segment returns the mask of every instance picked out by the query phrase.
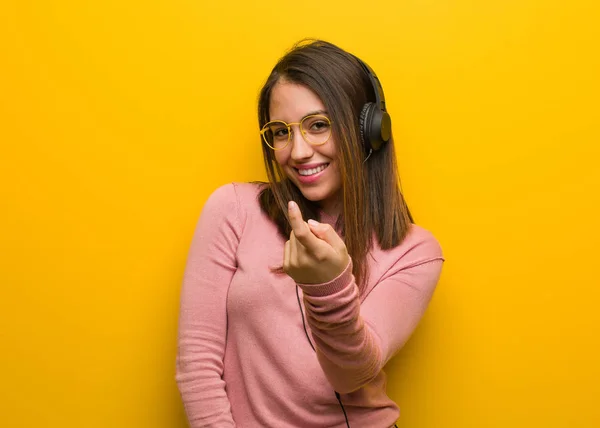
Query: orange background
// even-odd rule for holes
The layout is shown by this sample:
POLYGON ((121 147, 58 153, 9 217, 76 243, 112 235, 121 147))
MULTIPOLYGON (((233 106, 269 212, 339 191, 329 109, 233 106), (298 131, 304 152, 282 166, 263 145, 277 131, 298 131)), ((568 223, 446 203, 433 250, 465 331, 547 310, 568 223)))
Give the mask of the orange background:
POLYGON ((186 426, 174 376, 179 289, 192 231, 209 192, 225 182, 264 179, 255 112, 258 90, 277 59, 300 37, 323 37, 360 56, 376 70, 383 83, 392 117, 404 190, 417 221, 437 235, 448 258, 439 288, 418 332, 390 366, 390 394, 402 406, 401 428, 590 428, 600 426, 600 282, 597 269, 600 201, 599 143, 600 9, 596 1, 518 0, 477 2, 465 0, 297 3, 266 0, 259 3, 168 1, 12 1, 0 4, 0 344, 0 426, 7 427, 161 428, 186 426))

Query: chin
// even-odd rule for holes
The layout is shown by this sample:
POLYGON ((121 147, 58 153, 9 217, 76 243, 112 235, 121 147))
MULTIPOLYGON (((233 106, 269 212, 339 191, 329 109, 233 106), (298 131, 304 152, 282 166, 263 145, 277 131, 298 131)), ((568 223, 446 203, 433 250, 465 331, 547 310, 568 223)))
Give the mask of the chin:
POLYGON ((334 199, 336 192, 331 191, 331 189, 325 189, 314 187, 316 188, 308 188, 300 184, 296 184, 296 185, 302 194, 306 199, 310 201, 318 204, 327 200, 334 199))
POLYGON ((308 200, 313 202, 318 203, 326 199, 328 199, 329 195, 322 192, 307 191, 303 191, 301 187, 300 190, 304 197, 308 200))

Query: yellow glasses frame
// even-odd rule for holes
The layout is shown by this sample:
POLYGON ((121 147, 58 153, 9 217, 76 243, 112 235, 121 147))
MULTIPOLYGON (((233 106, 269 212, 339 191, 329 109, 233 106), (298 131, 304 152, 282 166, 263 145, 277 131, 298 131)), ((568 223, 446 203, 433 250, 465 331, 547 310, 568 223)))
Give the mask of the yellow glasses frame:
POLYGON ((331 127, 331 120, 326 116, 319 114, 315 114, 313 115, 309 115, 305 117, 299 122, 287 123, 281 120, 277 120, 271 121, 265 124, 260 131, 263 141, 273 150, 277 151, 282 150, 288 147, 293 135, 292 125, 298 125, 299 127, 300 133, 306 142, 313 146, 319 146, 323 145, 327 143, 331 137, 331 128, 330 128, 328 137, 324 142, 320 143, 315 143, 310 141, 306 136, 306 131, 304 131, 302 127, 302 123, 306 120, 310 118, 316 117, 325 119, 331 127), (273 147, 268 141, 265 134, 268 130, 268 126, 275 123, 282 124, 286 126, 288 130, 288 140, 286 144, 282 147, 278 148, 273 147))

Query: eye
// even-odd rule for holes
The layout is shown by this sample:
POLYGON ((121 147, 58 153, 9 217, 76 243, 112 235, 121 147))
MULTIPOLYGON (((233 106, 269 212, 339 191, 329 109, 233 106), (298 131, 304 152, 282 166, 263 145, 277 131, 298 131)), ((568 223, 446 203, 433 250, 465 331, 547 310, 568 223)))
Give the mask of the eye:
POLYGON ((310 130, 313 132, 324 132, 328 130, 329 130, 330 126, 329 122, 326 121, 321 119, 315 120, 317 121, 312 122, 310 126, 310 130))
POLYGON ((287 127, 280 127, 273 129, 273 131, 272 131, 275 138, 287 138, 288 134, 288 130, 287 127))

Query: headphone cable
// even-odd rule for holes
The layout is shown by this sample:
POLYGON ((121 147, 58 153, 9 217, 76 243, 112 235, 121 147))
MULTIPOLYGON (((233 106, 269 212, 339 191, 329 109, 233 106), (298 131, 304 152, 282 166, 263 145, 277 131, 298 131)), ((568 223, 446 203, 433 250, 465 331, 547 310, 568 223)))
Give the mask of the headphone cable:
MULTIPOLYGON (((297 299, 301 314, 304 331, 308 341, 310 345, 314 352, 317 352, 308 334, 304 315, 301 304, 299 293, 299 288, 296 284, 296 293, 297 299)), ((337 399, 343 412, 347 428, 351 428, 350 427, 348 419, 347 414, 343 405, 340 394, 336 391, 334 391, 337 399)))

